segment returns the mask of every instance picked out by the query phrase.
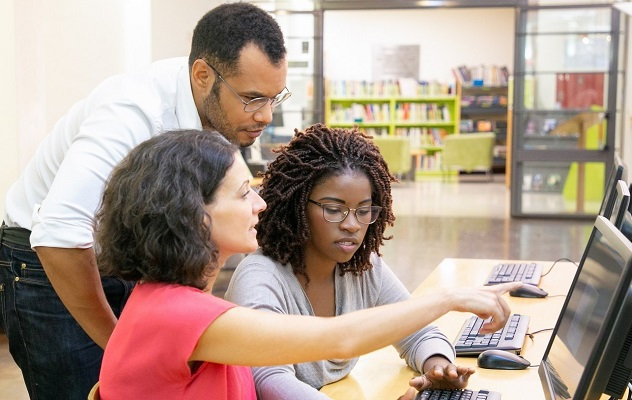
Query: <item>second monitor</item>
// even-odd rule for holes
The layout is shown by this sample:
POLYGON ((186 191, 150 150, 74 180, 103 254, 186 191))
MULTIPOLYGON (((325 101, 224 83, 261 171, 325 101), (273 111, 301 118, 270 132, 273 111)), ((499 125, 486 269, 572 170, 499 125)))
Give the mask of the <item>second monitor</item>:
POLYGON ((599 399, 602 393, 621 398, 632 374, 632 354, 629 350, 632 339, 632 293, 630 285, 632 278, 632 243, 604 217, 598 215, 579 268, 539 368, 539 374, 547 400, 570 399, 599 399))

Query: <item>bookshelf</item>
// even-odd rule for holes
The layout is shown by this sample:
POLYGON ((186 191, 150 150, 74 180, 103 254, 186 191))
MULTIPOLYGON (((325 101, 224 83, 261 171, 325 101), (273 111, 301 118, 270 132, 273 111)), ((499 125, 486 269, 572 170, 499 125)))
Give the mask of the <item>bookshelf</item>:
POLYGON ((419 84, 410 86, 404 90, 399 82, 344 83, 336 82, 329 84, 325 104, 325 120, 327 125, 333 127, 352 127, 356 125, 364 132, 371 135, 387 135, 406 136, 410 138, 412 155, 416 158, 416 173, 422 175, 441 175, 440 162, 443 136, 459 133, 460 108, 459 98, 454 92, 454 87, 437 84, 419 84))
POLYGON ((494 132, 496 135, 496 143, 494 149, 493 171, 497 172, 505 172, 507 157, 508 91, 508 85, 488 86, 463 85, 457 82, 457 92, 460 98, 460 133, 483 132, 494 132))

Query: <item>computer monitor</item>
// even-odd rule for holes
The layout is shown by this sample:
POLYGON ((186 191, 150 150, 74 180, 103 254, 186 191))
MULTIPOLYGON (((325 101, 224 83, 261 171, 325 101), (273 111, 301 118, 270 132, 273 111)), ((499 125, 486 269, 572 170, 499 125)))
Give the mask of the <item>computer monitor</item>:
POLYGON ((632 319, 632 293, 630 282, 632 275, 632 243, 604 217, 598 216, 577 272, 539 368, 539 374, 547 400, 574 399, 599 399, 602 393, 621 398, 632 375, 632 356, 630 352, 632 319))
POLYGON ((609 174, 605 183, 605 191, 598 215, 603 216, 608 219, 610 219, 614 200, 612 193, 616 188, 617 182, 620 180, 627 182, 627 167, 620 158, 620 157, 615 154, 613 166, 609 174))
POLYGON ((617 229, 621 230, 624 222, 624 218, 625 214, 628 210, 630 202, 630 194, 629 189, 627 183, 622 180, 619 180, 614 188, 617 189, 613 191, 611 197, 615 198, 612 200, 613 204, 611 214, 609 219, 612 223, 617 229))

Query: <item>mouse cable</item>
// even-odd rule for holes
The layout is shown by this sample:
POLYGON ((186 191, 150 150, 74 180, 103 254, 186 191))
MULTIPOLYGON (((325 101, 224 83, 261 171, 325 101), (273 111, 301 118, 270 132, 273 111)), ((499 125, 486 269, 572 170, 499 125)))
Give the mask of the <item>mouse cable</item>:
POLYGON ((534 340, 534 335, 543 332, 547 331, 551 331, 555 328, 545 328, 533 332, 527 333, 525 334, 532 340, 534 340))
POLYGON ((567 261, 572 263, 576 266, 579 267, 578 263, 568 258, 563 257, 554 261, 554 262, 551 266, 548 271, 547 271, 541 275, 543 277, 550 273, 553 268, 558 262, 563 261, 567 261))

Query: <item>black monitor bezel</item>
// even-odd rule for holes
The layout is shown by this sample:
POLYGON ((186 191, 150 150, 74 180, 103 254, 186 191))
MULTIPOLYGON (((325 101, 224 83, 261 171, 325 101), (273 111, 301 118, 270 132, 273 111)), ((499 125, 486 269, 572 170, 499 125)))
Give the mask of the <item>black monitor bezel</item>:
POLYGON ((620 180, 627 182, 627 167, 619 156, 615 155, 613 166, 608 176, 604 186, 605 190, 604 196, 598 214, 607 218, 610 219, 614 200, 612 194, 616 187, 617 182, 620 180))
POLYGON ((611 215, 609 219, 617 229, 621 230, 624 222, 624 216, 630 205, 630 192, 627 183, 622 180, 617 181, 615 188, 617 189, 612 193, 613 200, 612 201, 612 208, 611 215))
POLYGON ((632 242, 608 220, 602 216, 597 216, 589 240, 557 321, 541 361, 538 372, 546 400, 556 400, 552 391, 553 384, 546 369, 546 361, 562 321, 563 315, 568 306, 573 289, 576 285, 597 230, 612 243, 614 238, 614 248, 621 257, 627 260, 622 273, 622 277, 615 291, 614 300, 611 304, 604 319, 604 324, 599 331, 596 345, 590 355, 577 387, 576 398, 585 398, 596 390, 601 390, 594 385, 603 385, 605 390, 615 364, 610 359, 617 354, 610 354, 613 348, 611 335, 614 327, 623 322, 628 323, 628 330, 631 322, 625 322, 629 319, 624 314, 632 312, 632 301, 626 301, 626 298, 632 300, 632 292, 629 287, 632 279, 632 242), (609 359, 613 368, 607 370, 597 368, 607 365, 605 359, 609 359), (619 314, 623 314, 624 318, 619 318, 619 314))

